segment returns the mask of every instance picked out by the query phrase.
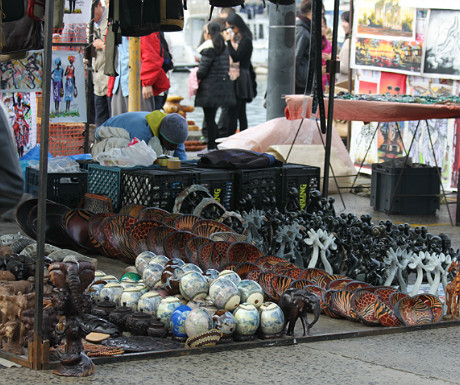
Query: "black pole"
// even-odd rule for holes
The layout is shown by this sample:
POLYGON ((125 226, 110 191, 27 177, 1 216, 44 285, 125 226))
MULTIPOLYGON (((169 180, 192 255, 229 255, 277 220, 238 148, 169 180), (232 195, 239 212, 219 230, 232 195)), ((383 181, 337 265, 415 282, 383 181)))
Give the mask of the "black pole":
POLYGON ((329 97, 328 104, 328 109, 326 131, 326 141, 324 165, 323 196, 328 197, 329 175, 330 159, 331 151, 332 129, 334 104, 335 86, 335 76, 337 71, 337 67, 341 64, 337 60, 337 33, 339 9, 339 0, 334 0, 333 34, 332 43, 331 61, 328 64, 328 68, 330 75, 329 97))
POLYGON ((268 63, 267 102, 267 109, 266 114, 267 120, 285 116, 285 112, 286 103, 284 99, 284 95, 293 94, 295 81, 293 68, 295 68, 295 4, 289 5, 276 5, 268 2, 269 20, 269 40, 268 63))
POLYGON ((52 48, 53 16, 54 0, 48 0, 46 3, 44 38, 42 92, 42 101, 43 105, 40 135, 40 159, 39 182, 37 219, 38 223, 37 242, 37 253, 35 277, 35 301, 34 324, 34 344, 36 348, 33 353, 32 361, 34 369, 40 369, 41 363, 40 348, 42 341, 43 291, 44 269, 44 252, 45 238, 47 183, 48 149, 50 102, 51 76, 52 48))

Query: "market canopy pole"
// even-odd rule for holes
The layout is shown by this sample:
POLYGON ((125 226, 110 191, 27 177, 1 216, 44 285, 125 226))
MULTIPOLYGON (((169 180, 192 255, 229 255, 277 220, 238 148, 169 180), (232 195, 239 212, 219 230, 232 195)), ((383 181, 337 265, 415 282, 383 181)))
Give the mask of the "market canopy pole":
POLYGON ((39 182, 37 219, 38 223, 37 240, 37 254, 35 276, 35 301, 34 324, 34 336, 32 358, 32 368, 37 370, 41 369, 42 359, 42 342, 43 291, 44 269, 44 256, 46 213, 48 150, 50 104, 51 74, 52 51, 53 17, 54 0, 46 0, 44 38, 43 65, 42 90, 42 101, 43 105, 41 121, 40 140, 40 159, 39 182))
POLYGON ((323 196, 328 197, 330 158, 331 154, 332 129, 335 90, 335 77, 338 67, 340 70, 340 64, 337 60, 337 34, 339 10, 339 0, 334 0, 333 30, 331 60, 327 64, 327 68, 330 75, 330 81, 328 105, 328 111, 326 129, 326 144, 325 149, 323 189, 323 196))
POLYGON ((140 77, 140 65, 141 61, 140 56, 140 37, 130 37, 129 40, 129 97, 128 99, 129 103, 128 110, 131 112, 136 111, 140 111, 141 100, 140 77))
POLYGON ((295 60, 295 3, 288 5, 283 5, 268 3, 269 17, 269 34, 268 69, 267 92, 267 109, 266 116, 267 120, 285 116, 285 112, 286 103, 284 99, 284 95, 294 94, 295 76, 294 77, 295 60))

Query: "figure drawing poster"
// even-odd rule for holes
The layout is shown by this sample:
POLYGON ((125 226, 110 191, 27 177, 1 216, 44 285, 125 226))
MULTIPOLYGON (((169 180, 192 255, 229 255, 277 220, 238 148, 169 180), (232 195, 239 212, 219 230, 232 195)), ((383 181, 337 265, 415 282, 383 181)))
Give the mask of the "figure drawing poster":
POLYGON ((87 118, 86 111, 85 78, 83 59, 82 55, 74 51, 53 51, 52 65, 51 70, 50 121, 54 123, 59 122, 86 122, 87 118))
POLYGON ((13 93, 8 93, 0 93, 1 98, 8 110, 8 118, 10 125, 13 129, 17 150, 19 157, 23 156, 32 148, 36 145, 37 141, 36 102, 36 93, 23 93, 19 92, 13 93))
POLYGON ((436 10, 430 10, 428 25, 428 30, 425 40, 425 51, 423 63, 423 72, 425 76, 434 76, 455 79, 460 79, 460 11, 444 10, 436 10))

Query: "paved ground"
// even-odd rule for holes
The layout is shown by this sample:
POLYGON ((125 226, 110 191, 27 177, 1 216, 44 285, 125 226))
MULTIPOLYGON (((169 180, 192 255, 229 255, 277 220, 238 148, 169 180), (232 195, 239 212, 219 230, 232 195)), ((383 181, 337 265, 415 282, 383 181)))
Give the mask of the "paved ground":
POLYGON ((285 347, 269 347, 246 350, 229 351, 190 356, 175 357, 101 365, 97 366, 95 375, 85 378, 63 378, 53 375, 51 371, 34 371, 24 368, 14 368, 3 370, 0 384, 22 384, 26 383, 43 384, 121 384, 128 385, 149 384, 164 385, 185 384, 189 385, 222 384, 285 384, 296 385, 352 384, 386 385, 391 384, 406 385, 433 385, 460 384, 460 366, 458 360, 458 347, 459 327, 446 328, 372 337, 311 343, 285 347))
MULTIPOLYGON (((11 368, 0 371, 0 384, 71 384, 80 383, 103 384, 179 384, 316 384, 360 384, 383 385, 394 384, 423 385, 460 384, 459 344, 460 326, 341 340, 305 343, 284 347, 268 347, 245 350, 218 352, 189 356, 163 358, 98 365, 93 376, 85 378, 63 378, 53 375, 51 371, 35 371, 25 368, 11 368)), ((454 248, 460 248, 460 233, 458 227, 451 226, 445 205, 433 216, 389 216, 380 212, 374 212, 367 197, 362 197, 346 192, 343 196, 346 208, 341 205, 339 196, 335 195, 337 212, 351 212, 357 214, 371 214, 375 223, 389 218, 396 223, 409 223, 413 225, 428 224, 429 231, 438 234, 442 232, 450 235, 454 248)), ((0 235, 20 231, 14 221, 6 222, 0 220, 0 235)), ((455 204, 448 205, 455 219, 455 204)), ((112 263, 111 269, 118 270, 123 266, 112 263)))

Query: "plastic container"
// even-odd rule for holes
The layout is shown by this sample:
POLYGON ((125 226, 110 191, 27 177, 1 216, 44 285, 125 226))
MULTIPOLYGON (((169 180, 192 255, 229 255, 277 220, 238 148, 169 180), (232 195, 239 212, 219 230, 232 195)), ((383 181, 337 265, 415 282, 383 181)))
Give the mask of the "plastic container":
MULTIPOLYGON (((81 202, 87 188, 87 178, 88 174, 85 170, 80 172, 72 173, 47 173, 47 199, 51 200, 58 203, 63 204, 71 208, 76 208, 81 202)), ((27 166, 26 171, 26 192, 37 197, 39 189, 39 170, 27 166)))
POLYGON ((404 170, 397 191, 396 189, 399 177, 402 170, 401 166, 393 166, 386 164, 372 164, 371 191, 370 205, 377 211, 383 211, 390 214, 420 214, 428 215, 435 214, 436 210, 440 208, 440 182, 438 170, 434 167, 417 164, 416 168, 407 166, 404 170), (394 200, 392 200, 394 193, 394 200))

